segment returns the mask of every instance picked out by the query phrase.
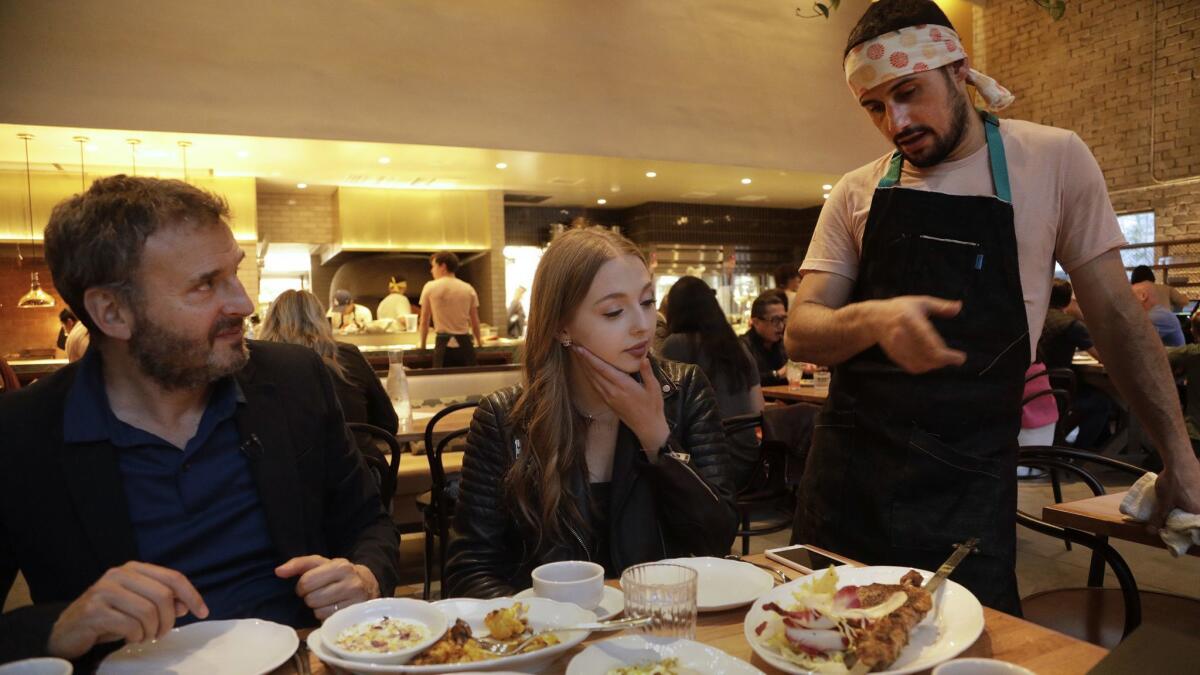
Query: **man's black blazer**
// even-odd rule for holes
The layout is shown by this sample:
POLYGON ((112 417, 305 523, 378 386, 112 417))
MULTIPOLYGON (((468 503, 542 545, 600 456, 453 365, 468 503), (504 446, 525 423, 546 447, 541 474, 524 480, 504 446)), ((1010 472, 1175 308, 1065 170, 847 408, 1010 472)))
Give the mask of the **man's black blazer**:
MULTIPOLYGON (((26 388, 0 395, 0 599, 5 597, 19 568, 28 582, 34 605, 0 615, 0 662, 44 654, 50 630, 60 613, 110 568, 138 558, 115 448, 107 442, 65 445, 63 439, 64 402, 79 369, 76 362, 26 388)), ((243 449, 248 455, 279 562, 309 554, 347 558, 372 570, 385 597, 393 593, 397 578, 398 534, 382 507, 376 484, 348 435, 327 367, 311 349, 295 345, 250 341, 250 361, 236 376, 245 398, 235 417, 243 449)))

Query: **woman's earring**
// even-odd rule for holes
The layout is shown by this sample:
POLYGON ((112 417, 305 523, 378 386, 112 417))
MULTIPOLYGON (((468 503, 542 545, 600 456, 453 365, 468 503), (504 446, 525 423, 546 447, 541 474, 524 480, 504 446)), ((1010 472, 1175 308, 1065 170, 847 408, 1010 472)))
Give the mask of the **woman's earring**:
POLYGON ((565 337, 560 339, 560 343, 564 348, 568 348, 572 346, 572 341, 570 337, 565 337))

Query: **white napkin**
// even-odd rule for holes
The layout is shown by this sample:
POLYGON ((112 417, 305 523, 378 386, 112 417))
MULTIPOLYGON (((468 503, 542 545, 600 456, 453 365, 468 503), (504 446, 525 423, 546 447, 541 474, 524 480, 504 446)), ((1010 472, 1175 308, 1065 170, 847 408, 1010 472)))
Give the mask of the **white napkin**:
MULTIPOLYGON (((1192 544, 1200 546, 1200 514, 1192 514, 1176 508, 1169 514, 1164 528, 1159 530, 1159 534, 1173 556, 1177 557, 1186 553, 1192 544)), ((1155 511, 1157 498, 1154 487, 1158 475, 1149 471, 1139 479, 1130 489, 1120 505, 1120 512, 1139 522, 1149 521, 1155 511)))

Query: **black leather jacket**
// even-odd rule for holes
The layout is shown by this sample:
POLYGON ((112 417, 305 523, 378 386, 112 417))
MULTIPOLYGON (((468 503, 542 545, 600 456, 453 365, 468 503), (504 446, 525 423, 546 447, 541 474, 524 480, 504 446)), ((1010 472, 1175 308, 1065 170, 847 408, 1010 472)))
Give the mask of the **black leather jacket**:
MULTIPOLYGON (((652 359, 653 370, 663 392, 665 416, 671 431, 667 445, 660 452, 658 464, 651 464, 640 449, 636 436, 622 424, 619 430, 612 477, 612 502, 607 524, 610 568, 618 572, 635 564, 672 557, 728 554, 738 526, 728 471, 729 450, 711 386, 697 366, 652 359)), ((588 560, 594 557, 595 540, 585 532, 572 532, 574 539, 533 559, 536 534, 519 524, 511 503, 503 493, 503 478, 526 439, 512 428, 508 415, 521 390, 514 386, 486 396, 475 413, 467 439, 461 487, 447 560, 445 586, 448 595, 487 598, 511 595, 531 586, 531 569, 543 563, 560 560, 588 560)), ((570 492, 586 519, 589 509, 583 474, 573 479, 570 492)))

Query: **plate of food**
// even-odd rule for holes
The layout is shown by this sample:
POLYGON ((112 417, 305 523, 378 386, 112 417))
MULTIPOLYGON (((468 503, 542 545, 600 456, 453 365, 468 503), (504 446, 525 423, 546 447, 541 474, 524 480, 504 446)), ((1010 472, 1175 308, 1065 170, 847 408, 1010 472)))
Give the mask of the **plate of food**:
POLYGON ((697 570, 697 610, 703 612, 726 610, 747 605, 774 587, 775 580, 769 572, 745 562, 712 557, 692 557, 662 560, 661 563, 688 567, 697 570))
POLYGON ((926 670, 960 654, 974 643, 984 629, 983 607, 972 593, 949 579, 932 595, 920 586, 934 574, 905 567, 857 567, 843 566, 816 573, 777 587, 759 598, 747 613, 744 623, 744 636, 756 653, 770 664, 791 674, 846 673, 861 659, 872 671, 898 675, 926 670))
POLYGON ((625 635, 592 644, 574 657, 568 665, 566 675, 697 675, 715 673, 726 675, 763 675, 758 669, 714 647, 689 640, 638 635, 625 635))
POLYGON ((566 627, 596 621, 595 614, 571 604, 536 597, 516 602, 513 598, 499 598, 491 600, 449 599, 432 604, 445 615, 449 627, 441 638, 403 664, 370 663, 340 658, 322 641, 322 631, 313 631, 307 638, 308 647, 321 661, 355 673, 457 673, 477 671, 535 670, 556 656, 582 642, 588 635, 588 631, 566 631, 541 637, 519 654, 508 656, 497 656, 485 648, 480 639, 519 643, 534 633, 557 627, 566 627))

